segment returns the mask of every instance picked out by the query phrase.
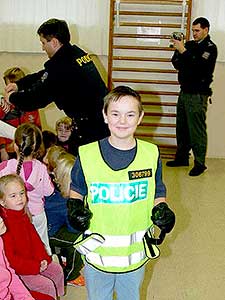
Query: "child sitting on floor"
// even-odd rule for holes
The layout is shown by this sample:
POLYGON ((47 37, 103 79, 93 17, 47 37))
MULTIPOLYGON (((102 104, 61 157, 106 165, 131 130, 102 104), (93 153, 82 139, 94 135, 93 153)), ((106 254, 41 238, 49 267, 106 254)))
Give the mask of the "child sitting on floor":
POLYGON ((55 299, 50 296, 43 294, 39 292, 32 291, 28 291, 18 276, 15 272, 15 270, 10 267, 9 263, 5 254, 3 242, 1 236, 1 235, 5 233, 7 229, 1 217, 0 218, 0 275, 1 273, 0 282, 0 299, 9 300, 51 300, 55 299))
POLYGON ((27 205, 32 216, 32 221, 46 248, 49 254, 51 254, 51 250, 49 244, 47 228, 47 221, 44 209, 44 196, 48 196, 52 194, 54 190, 54 187, 44 164, 35 158, 39 150, 42 143, 42 135, 40 129, 33 124, 24 123, 17 127, 15 132, 14 145, 15 151, 17 155, 17 159, 12 158, 12 159, 0 163, 0 176, 12 173, 16 173, 22 177, 25 183, 29 200, 27 205))
POLYGON ((25 186, 21 177, 15 174, 11 174, 0 177, 0 214, 6 226, 7 230, 2 236, 6 256, 11 266, 19 276, 28 289, 31 290, 44 293, 56 299, 64 294, 64 277, 62 267, 57 263, 53 262, 50 256, 48 255, 42 242, 34 227, 30 221, 25 209, 27 201, 25 186))
POLYGON ((80 254, 73 246, 74 242, 81 233, 76 231, 69 225, 67 206, 67 200, 69 195, 70 185, 70 173, 75 161, 75 157, 72 154, 65 152, 65 150, 59 146, 54 146, 49 148, 46 159, 49 169, 54 177, 53 181, 55 185, 55 190, 53 194, 45 199, 45 208, 48 224, 48 230, 50 245, 52 249, 60 249, 60 255, 66 258, 66 262, 65 266, 62 264, 64 271, 66 285, 75 285, 81 286, 85 285, 84 279, 80 272, 80 271, 83 266, 83 262, 80 254))
POLYGON ((56 127, 57 141, 57 145, 62 146, 68 152, 76 156, 77 148, 73 139, 72 133, 74 129, 73 122, 74 121, 70 118, 71 117, 65 116, 56 121, 56 127))

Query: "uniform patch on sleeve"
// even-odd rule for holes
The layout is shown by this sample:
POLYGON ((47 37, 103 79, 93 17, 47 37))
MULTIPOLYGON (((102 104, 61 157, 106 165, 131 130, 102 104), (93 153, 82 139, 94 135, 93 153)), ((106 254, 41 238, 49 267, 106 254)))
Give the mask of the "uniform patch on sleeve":
POLYGON ((76 61, 79 65, 81 67, 84 65, 82 64, 86 64, 92 61, 92 60, 89 54, 87 54, 81 57, 76 59, 76 61))
POLYGON ((44 73, 41 78, 42 84, 48 77, 48 72, 44 72, 44 73))
POLYGON ((152 177, 152 169, 145 169, 141 170, 137 170, 131 171, 128 172, 129 180, 133 180, 137 179, 142 178, 152 177))
POLYGON ((203 58, 207 60, 209 58, 210 54, 209 52, 204 52, 202 55, 203 58))

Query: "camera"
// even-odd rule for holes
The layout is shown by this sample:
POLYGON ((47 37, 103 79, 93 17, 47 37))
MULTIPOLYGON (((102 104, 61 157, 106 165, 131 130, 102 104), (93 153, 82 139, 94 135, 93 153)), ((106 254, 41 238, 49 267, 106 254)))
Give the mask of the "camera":
POLYGON ((174 32, 171 34, 171 38, 170 42, 169 47, 173 48, 174 47, 172 42, 171 41, 172 39, 179 40, 180 41, 184 39, 184 34, 181 32, 174 32))
POLYGON ((179 32, 173 32, 171 35, 171 39, 180 40, 181 41, 184 37, 183 33, 179 32))

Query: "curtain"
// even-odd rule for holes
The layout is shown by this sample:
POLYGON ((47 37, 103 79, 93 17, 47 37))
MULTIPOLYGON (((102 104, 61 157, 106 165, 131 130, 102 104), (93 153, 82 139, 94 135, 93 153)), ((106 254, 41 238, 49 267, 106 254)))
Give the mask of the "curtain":
POLYGON ((30 0, 0 0, 1 13, 0 18, 0 51, 17 52, 42 52, 40 42, 36 32, 41 23, 50 18, 58 18, 66 20, 69 26, 72 37, 71 42, 77 44, 90 53, 101 55, 107 55, 108 51, 108 31, 109 9, 109 0, 30 0))
MULTIPOLYGON (((72 36, 72 42, 77 44, 90 53, 101 55, 108 55, 109 12, 110 0, 18 0, 0 0, 0 6, 1 10, 0 19, 0 51, 19 52, 41 52, 39 39, 36 33, 38 28, 41 23, 50 18, 60 18, 66 20, 69 25, 72 36)), ((211 39, 218 45, 218 61, 225 61, 225 44, 223 42, 225 27, 225 20, 224 16, 225 8, 225 0, 193 0, 193 5, 192 14, 193 18, 200 16, 204 16, 209 19, 211 25, 210 32, 211 39)))

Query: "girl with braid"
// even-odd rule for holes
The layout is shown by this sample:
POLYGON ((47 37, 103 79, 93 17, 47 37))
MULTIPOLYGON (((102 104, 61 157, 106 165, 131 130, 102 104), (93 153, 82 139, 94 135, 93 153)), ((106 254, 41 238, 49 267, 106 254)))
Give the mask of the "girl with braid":
POLYGON ((32 222, 47 250, 48 254, 51 254, 51 250, 49 244, 46 215, 44 208, 44 197, 49 196, 54 192, 54 187, 48 174, 46 166, 41 162, 35 158, 37 156, 42 144, 42 134, 40 130, 36 125, 28 123, 23 123, 16 129, 14 139, 14 148, 17 155, 17 159, 11 159, 0 163, 0 176, 15 173, 21 176, 25 184, 26 189, 29 201, 27 202, 28 209, 32 217, 32 222))

